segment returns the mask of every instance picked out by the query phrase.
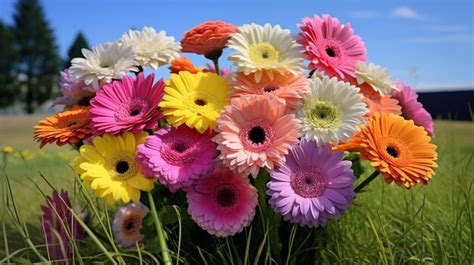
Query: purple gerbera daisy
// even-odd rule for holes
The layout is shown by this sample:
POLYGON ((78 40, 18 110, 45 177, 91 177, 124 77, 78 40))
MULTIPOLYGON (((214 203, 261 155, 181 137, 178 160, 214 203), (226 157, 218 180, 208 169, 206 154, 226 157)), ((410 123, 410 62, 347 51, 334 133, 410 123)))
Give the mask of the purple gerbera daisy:
POLYGON ((418 96, 417 94, 410 86, 406 85, 397 80, 396 85, 399 89, 399 91, 393 91, 392 96, 399 101, 399 103, 402 108, 402 116, 407 119, 413 120, 416 125, 424 127, 428 134, 432 137, 434 136, 432 116, 426 111, 421 103, 417 100, 418 96))
POLYGON ((293 146, 290 153, 286 157, 286 163, 282 166, 276 169, 271 172, 271 179, 267 185, 267 194, 271 197, 269 202, 274 210, 283 215, 284 219, 297 223, 303 226, 313 227, 324 226, 328 219, 335 219, 345 211, 355 195, 353 188, 355 178, 351 168, 351 162, 342 160, 343 156, 343 152, 332 153, 330 146, 318 147, 314 141, 310 141, 302 140, 301 144, 293 146))
POLYGON ((54 105, 64 105, 67 107, 71 107, 75 105, 88 106, 91 98, 93 98, 98 90, 89 85, 86 85, 82 80, 78 80, 74 77, 69 69, 65 69, 59 74, 61 75, 59 84, 62 96, 55 99, 53 106, 54 105))
POLYGON ((146 142, 138 146, 137 162, 140 164, 141 171, 145 176, 158 178, 160 182, 174 192, 180 188, 189 186, 198 178, 202 175, 212 171, 214 160, 218 154, 216 147, 217 145, 211 141, 213 135, 210 131, 202 134, 186 126, 181 126, 177 128, 172 127, 158 130, 154 135, 148 136, 146 142))
POLYGON ((139 133, 145 129, 152 129, 156 127, 158 121, 162 116, 158 109, 158 104, 163 96, 165 84, 162 78, 154 85, 154 73, 144 77, 142 72, 134 79, 128 76, 119 81, 115 81, 111 84, 104 85, 103 89, 96 94, 95 98, 91 102, 92 107, 90 111, 91 125, 95 135, 101 135, 105 133, 116 134, 123 132, 139 133))
POLYGON ((46 204, 41 207, 43 214, 41 218, 41 222, 48 254, 49 258, 53 260, 68 259, 72 259, 73 249, 73 244, 78 245, 80 239, 82 239, 84 234, 82 228, 74 217, 71 212, 71 203, 67 191, 54 191, 51 197, 46 197, 46 204))

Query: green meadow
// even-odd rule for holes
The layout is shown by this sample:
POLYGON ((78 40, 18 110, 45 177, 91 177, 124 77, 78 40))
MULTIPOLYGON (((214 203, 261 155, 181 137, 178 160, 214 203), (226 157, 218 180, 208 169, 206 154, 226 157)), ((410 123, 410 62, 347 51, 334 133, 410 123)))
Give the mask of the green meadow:
MULTIPOLYGON (((365 192, 359 193, 345 216, 336 221, 329 222, 323 229, 308 230, 296 230, 296 233, 314 233, 313 242, 306 244, 307 249, 299 249, 299 254, 310 250, 315 264, 474 264, 473 249, 474 165, 473 161, 474 149, 474 122, 464 122, 436 121, 434 142, 438 147, 438 168, 432 182, 426 186, 418 186, 409 190, 393 185, 387 185, 381 177, 369 185, 365 192)), ((16 202, 16 209, 25 221, 25 226, 33 243, 39 246, 43 243, 39 224, 40 206, 45 200, 40 190, 47 194, 52 192, 48 182, 58 189, 63 188, 73 193, 76 188, 74 173, 68 164, 77 152, 67 147, 60 148, 49 146, 40 151, 32 139, 32 127, 40 117, 29 117, 0 117, 0 147, 9 146, 14 147, 14 152, 9 154, 0 165, 2 169, 2 206, 0 212, 3 228, 0 228, 0 260, 8 254, 23 248, 28 244, 6 213, 7 204, 11 206, 11 202, 6 201, 7 184, 5 180, 7 176, 16 202)), ((218 251, 215 256, 202 257, 203 260, 225 264, 232 264, 229 257, 218 251)), ((19 255, 26 259, 36 260, 35 255, 31 252, 19 255)), ((368 168, 363 175, 368 176, 372 171, 368 168)), ((186 256, 186 249, 183 244, 182 255, 186 256)), ((38 247, 41 252, 45 248, 38 247)), ((267 241, 263 245, 272 243, 267 241)), ((289 263, 300 264, 294 261, 289 263)), ((286 244, 291 242, 280 242, 286 244)))

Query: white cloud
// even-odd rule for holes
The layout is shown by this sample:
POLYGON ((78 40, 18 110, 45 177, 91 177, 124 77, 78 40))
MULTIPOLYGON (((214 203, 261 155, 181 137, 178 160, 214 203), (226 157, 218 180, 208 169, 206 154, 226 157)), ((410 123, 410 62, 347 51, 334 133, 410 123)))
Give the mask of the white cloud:
POLYGON ((455 24, 441 24, 439 25, 431 25, 423 27, 426 30, 434 32, 443 33, 457 33, 469 31, 467 25, 455 24))
POLYGON ((351 16, 354 18, 371 18, 378 17, 379 15, 379 13, 375 10, 359 10, 351 13, 351 16))
POLYGON ((451 35, 429 36, 418 36, 407 39, 406 38, 406 42, 413 43, 432 43, 430 44, 437 43, 446 43, 457 44, 474 43, 474 35, 470 34, 451 34, 451 35))
POLYGON ((414 10, 408 7, 404 6, 400 7, 398 7, 392 10, 392 16, 393 16, 405 19, 418 20, 424 20, 425 18, 424 16, 418 13, 414 10))

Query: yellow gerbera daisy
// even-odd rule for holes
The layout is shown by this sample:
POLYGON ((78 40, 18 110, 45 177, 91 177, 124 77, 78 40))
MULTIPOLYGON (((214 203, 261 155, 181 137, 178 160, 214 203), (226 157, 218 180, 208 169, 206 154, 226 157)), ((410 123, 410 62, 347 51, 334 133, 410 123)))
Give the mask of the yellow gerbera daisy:
POLYGON ((154 180, 145 178, 139 171, 139 167, 135 160, 136 152, 136 146, 145 142, 148 133, 143 133, 135 135, 131 133, 127 132, 116 136, 108 134, 101 137, 94 137, 92 145, 83 145, 80 149, 80 155, 74 161, 74 169, 79 174, 85 185, 95 190, 97 196, 105 198, 107 202, 112 203, 121 200, 125 203, 131 201, 138 202, 140 197, 140 190, 147 191, 152 191, 154 184, 154 180))
POLYGON ((185 123, 188 127, 193 128, 203 134, 209 128, 214 129, 216 126, 216 120, 220 115, 221 110, 228 104, 228 84, 226 79, 214 73, 209 73, 199 72, 195 74, 186 71, 182 71, 177 74, 172 74, 170 79, 167 83, 163 99, 159 105, 162 109, 163 113, 170 124, 176 127, 185 123))

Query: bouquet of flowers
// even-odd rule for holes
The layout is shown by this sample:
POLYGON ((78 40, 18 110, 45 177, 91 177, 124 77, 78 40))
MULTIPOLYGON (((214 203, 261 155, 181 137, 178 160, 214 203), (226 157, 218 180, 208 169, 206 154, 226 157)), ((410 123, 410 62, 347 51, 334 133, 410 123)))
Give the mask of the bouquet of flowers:
MULTIPOLYGON (((417 94, 409 85, 392 81, 386 69, 367 61, 365 45, 349 24, 343 24, 336 18, 325 15, 303 18, 296 35, 278 25, 247 24, 239 27, 220 21, 207 21, 187 31, 180 42, 150 27, 129 31, 118 40, 83 50, 83 58, 72 59, 71 67, 62 71, 60 85, 62 96, 53 104, 65 106, 64 111, 41 120, 35 128, 34 138, 41 144, 73 145, 80 151, 72 165, 86 191, 93 191, 105 210, 116 211, 112 226, 113 235, 105 235, 93 229, 100 220, 98 211, 75 211, 66 192, 54 192, 43 208, 42 220, 49 257, 53 259, 70 259, 78 249, 78 243, 89 237, 102 249, 101 238, 111 236, 113 248, 148 250, 151 258, 156 252, 164 262, 192 260, 192 254, 201 255, 208 242, 234 236, 233 244, 247 256, 259 254, 259 244, 247 250, 252 238, 266 226, 273 254, 283 251, 279 236, 293 233, 293 229, 316 229, 344 215, 358 193, 380 174, 386 181, 408 189, 418 184, 428 184, 437 166, 436 146, 430 142, 434 134, 430 115, 417 100, 417 94), (204 67, 196 66, 179 52, 199 54, 211 61, 204 67), (180 256, 180 245, 171 243, 182 238, 199 247, 180 256), (219 60, 225 48, 230 50, 229 60, 233 65, 232 69, 221 67, 219 60), (169 64, 170 79, 157 78, 153 70, 169 64), (365 180, 357 180, 368 165, 375 169, 365 180), (305 228, 291 228, 291 222, 305 228)), ((290 255, 291 248, 283 246, 285 255, 290 255)), ((117 258, 107 252, 111 262, 117 258)))

